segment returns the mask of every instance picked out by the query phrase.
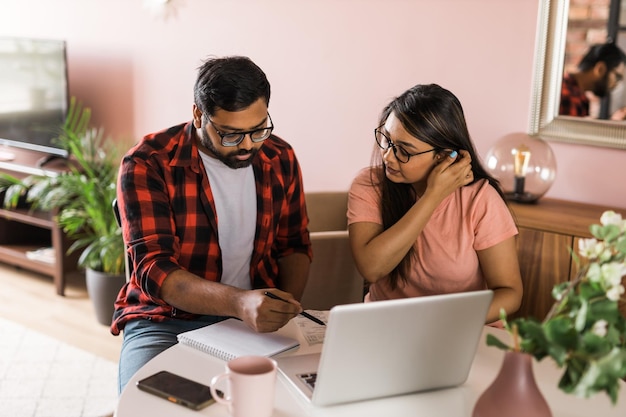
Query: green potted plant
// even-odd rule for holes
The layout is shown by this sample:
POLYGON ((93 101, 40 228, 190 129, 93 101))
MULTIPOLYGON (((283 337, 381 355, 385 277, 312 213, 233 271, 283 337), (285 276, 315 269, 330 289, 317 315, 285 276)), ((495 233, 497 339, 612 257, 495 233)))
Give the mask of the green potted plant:
POLYGON ((112 203, 116 195, 116 181, 121 154, 119 146, 105 138, 103 130, 90 127, 91 110, 72 98, 67 118, 60 130, 58 144, 68 151, 68 170, 56 176, 34 175, 19 179, 3 173, 0 179, 0 190, 5 189, 4 207, 15 207, 22 199, 33 208, 56 213, 55 220, 73 242, 67 253, 80 252, 78 265, 86 269, 87 288, 95 307, 98 321, 104 324, 110 324, 115 296, 125 281, 125 247, 122 235, 112 209, 112 203), (101 275, 105 275, 103 283, 100 283, 101 275))
MULTIPOLYGON (((614 405, 617 401, 621 378, 626 378, 626 319, 619 310, 619 303, 624 301, 625 290, 623 281, 626 276, 626 220, 613 211, 606 211, 601 215, 600 224, 591 224, 590 229, 593 238, 579 240, 579 254, 571 253, 580 270, 574 279, 556 285, 552 292, 555 302, 546 317, 541 321, 533 317, 524 317, 508 320, 505 313, 500 313, 504 326, 511 336, 512 344, 507 344, 492 334, 487 335, 487 344, 502 349, 509 354, 530 356, 539 361, 549 357, 564 371, 557 385, 563 392, 585 398, 604 391, 614 405)), ((506 393, 502 386, 503 377, 492 384, 480 399, 474 411, 474 416, 492 415, 485 410, 494 410, 499 415, 517 415, 503 407, 516 407, 513 391, 506 393), (492 392, 498 392, 498 398, 492 396, 492 392)), ((532 390, 518 388, 520 403, 528 404, 528 398, 522 397, 532 390)), ((510 366, 507 371, 514 371, 523 367, 510 366)), ((513 379, 519 382, 520 375, 512 375, 513 379)), ((519 388, 520 383, 509 385, 519 388)))

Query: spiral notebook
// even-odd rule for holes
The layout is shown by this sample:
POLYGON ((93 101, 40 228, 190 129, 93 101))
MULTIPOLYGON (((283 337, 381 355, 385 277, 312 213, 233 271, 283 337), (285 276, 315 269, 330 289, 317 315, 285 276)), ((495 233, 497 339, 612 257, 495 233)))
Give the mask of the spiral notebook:
POLYGON ((182 333, 177 336, 179 342, 207 353, 226 361, 242 356, 250 355, 267 356, 273 356, 285 351, 299 346, 299 342, 295 339, 274 333, 259 333, 251 329, 242 321, 234 318, 230 318, 218 323, 182 333))

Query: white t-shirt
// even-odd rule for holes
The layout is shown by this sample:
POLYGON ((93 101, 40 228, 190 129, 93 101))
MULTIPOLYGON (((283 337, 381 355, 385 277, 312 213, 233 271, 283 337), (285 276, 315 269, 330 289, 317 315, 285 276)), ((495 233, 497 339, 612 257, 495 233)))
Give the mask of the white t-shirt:
POLYGON ((252 166, 236 169, 230 168, 220 161, 204 153, 200 152, 209 180, 217 212, 218 238, 222 256, 222 264, 223 268, 221 283, 244 289, 251 289, 250 264, 256 228, 257 206, 255 180, 252 166))

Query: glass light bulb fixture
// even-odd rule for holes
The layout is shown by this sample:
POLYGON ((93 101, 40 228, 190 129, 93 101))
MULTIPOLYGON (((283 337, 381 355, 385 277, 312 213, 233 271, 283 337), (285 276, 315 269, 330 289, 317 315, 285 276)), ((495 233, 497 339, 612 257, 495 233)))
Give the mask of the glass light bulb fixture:
POLYGON ((486 155, 486 168, 500 183, 507 199, 524 203, 534 203, 548 191, 556 176, 556 162, 550 146, 540 138, 523 133, 513 133, 505 136, 496 142, 486 155))
POLYGON ((531 153, 528 147, 524 143, 520 143, 519 146, 515 147, 511 150, 514 160, 514 192, 520 194, 524 194, 525 182, 525 176, 528 169, 531 153))

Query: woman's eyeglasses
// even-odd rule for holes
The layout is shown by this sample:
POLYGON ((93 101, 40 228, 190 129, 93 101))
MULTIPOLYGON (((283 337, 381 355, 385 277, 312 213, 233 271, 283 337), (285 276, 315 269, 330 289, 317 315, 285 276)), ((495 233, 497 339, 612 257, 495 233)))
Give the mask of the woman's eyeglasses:
POLYGON ((433 148, 429 150, 411 154, 402 147, 402 146, 394 144, 392 140, 385 134, 381 131, 379 126, 379 128, 374 129, 375 139, 379 147, 385 151, 391 148, 393 152, 395 157, 399 162, 403 163, 407 163, 411 157, 439 150, 438 148, 433 148))

